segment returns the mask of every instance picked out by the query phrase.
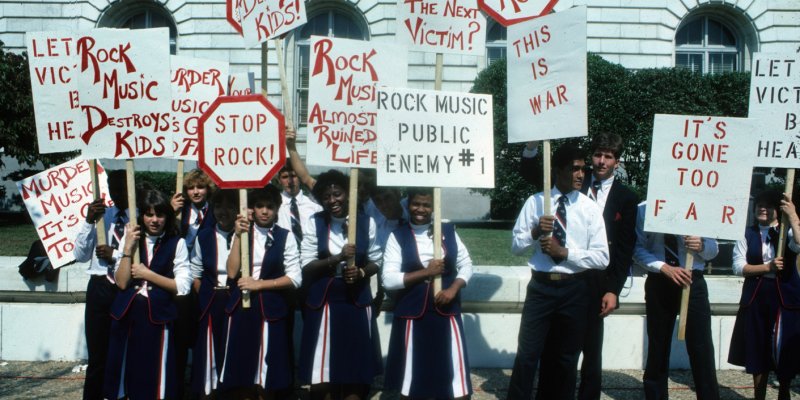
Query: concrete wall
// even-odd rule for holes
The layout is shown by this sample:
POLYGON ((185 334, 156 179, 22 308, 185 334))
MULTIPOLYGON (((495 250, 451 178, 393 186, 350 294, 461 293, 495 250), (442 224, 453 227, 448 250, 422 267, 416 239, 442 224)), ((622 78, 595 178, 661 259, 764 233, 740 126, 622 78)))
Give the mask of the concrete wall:
MULTIPOLYGON (((462 293, 466 312, 463 316, 471 364, 475 367, 510 368, 515 356, 521 309, 530 275, 528 267, 477 267, 469 287, 462 293)), ((83 329, 83 303, 55 304, 0 302, 0 360, 78 360, 86 357, 83 329)), ((623 309, 606 319, 604 342, 604 367, 608 369, 643 369, 646 355, 646 320, 644 315, 630 314, 632 310, 641 310, 644 299, 644 277, 634 277, 629 282, 621 300, 623 309)), ((0 257, 0 293, 43 292, 73 293, 85 290, 87 279, 82 265, 64 266, 56 283, 26 282, 16 273, 16 266, 24 259, 20 257, 0 257)), ((735 368, 725 362, 734 319, 731 315, 712 316, 712 329, 718 368, 722 369, 735 368)), ((742 279, 734 277, 708 277, 708 284, 712 304, 737 304, 742 279)), ((689 366, 684 346, 674 338, 671 367, 685 369, 689 366)), ((379 317, 379 332, 385 356, 387 349, 392 320, 391 313, 382 313, 379 317)), ((298 317, 298 335, 301 328, 298 317)))

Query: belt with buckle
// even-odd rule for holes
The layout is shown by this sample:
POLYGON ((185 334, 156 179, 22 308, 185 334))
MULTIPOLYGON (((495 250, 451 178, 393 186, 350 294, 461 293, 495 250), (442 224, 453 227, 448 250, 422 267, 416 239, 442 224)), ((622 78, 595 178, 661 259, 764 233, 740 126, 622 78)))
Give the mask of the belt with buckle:
POLYGON ((216 286, 212 289, 216 291, 221 290, 229 290, 229 286, 216 286))
POLYGON ((532 271, 532 275, 534 280, 541 281, 548 281, 546 282, 555 281, 572 280, 577 279, 582 277, 580 273, 571 273, 573 274, 566 273, 548 272, 532 271))

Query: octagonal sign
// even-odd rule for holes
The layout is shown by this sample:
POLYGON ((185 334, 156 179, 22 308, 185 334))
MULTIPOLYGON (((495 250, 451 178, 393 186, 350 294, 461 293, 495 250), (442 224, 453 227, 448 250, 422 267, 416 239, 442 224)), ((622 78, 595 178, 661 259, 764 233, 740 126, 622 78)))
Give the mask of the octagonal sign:
POLYGON ((532 19, 549 13, 559 0, 478 0, 479 8, 485 12, 502 25, 506 27, 514 24, 532 19))
POLYGON ((242 33, 241 17, 240 16, 239 6, 242 2, 242 0, 226 0, 226 18, 230 25, 241 35, 242 33))
POLYGON ((262 94, 244 96, 230 96, 217 98, 199 120, 199 167, 208 174, 220 188, 231 189, 264 187, 285 163, 285 119, 274 106, 265 99, 262 94))

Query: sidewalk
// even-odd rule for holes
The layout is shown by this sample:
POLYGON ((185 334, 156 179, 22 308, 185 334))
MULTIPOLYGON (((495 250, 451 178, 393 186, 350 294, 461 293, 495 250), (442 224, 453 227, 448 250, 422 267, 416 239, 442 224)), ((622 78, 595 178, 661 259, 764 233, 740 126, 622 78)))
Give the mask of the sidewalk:
MULTIPOLYGON (((84 372, 72 372, 80 364, 72 362, 27 362, 12 361, 0 363, 0 398, 8 400, 51 399, 68 400, 81 399, 84 372)), ((626 400, 638 400, 644 398, 641 381, 642 370, 606 370, 604 374, 603 394, 602 399, 626 400)), ((473 400, 504 399, 511 370, 489 369, 474 369, 471 376, 474 390, 473 400)), ((721 400, 747 399, 752 398, 752 381, 750 376, 741 371, 727 371, 718 371, 721 400)), ((692 382, 690 371, 676 370, 670 374, 670 398, 674 400, 695 399, 694 393, 689 386, 692 382)), ((398 398, 397 393, 383 393, 379 391, 380 387, 376 384, 376 391, 371 398, 393 400, 398 398)), ((800 380, 796 379, 793 386, 793 398, 800 398, 800 380)), ((777 390, 771 387, 766 398, 777 398, 777 390)))

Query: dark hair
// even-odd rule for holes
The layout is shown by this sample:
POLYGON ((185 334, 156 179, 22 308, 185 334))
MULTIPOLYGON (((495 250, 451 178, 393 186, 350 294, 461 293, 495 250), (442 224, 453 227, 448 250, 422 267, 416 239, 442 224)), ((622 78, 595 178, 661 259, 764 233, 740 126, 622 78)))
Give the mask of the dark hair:
POLYGON ((143 214, 152 208, 156 214, 161 214, 165 215, 165 223, 164 232, 169 235, 173 235, 177 234, 177 228, 175 222, 176 221, 175 212, 171 206, 170 199, 158 190, 147 190, 142 192, 137 200, 139 213, 138 221, 139 225, 143 226, 143 214))
POLYGON ((277 209, 281 206, 282 202, 280 191, 274 184, 267 184, 265 187, 251 190, 248 194, 248 207, 253 208, 257 202, 263 201, 273 205, 277 209))
POLYGON ((286 162, 280 169, 278 173, 278 177, 284 172, 295 172, 290 162, 286 162))
POLYGON ((602 132, 596 135, 592 141, 591 146, 592 151, 603 150, 610 151, 616 159, 620 158, 622 152, 623 142, 621 136, 615 133, 602 132))
POLYGON ((210 204, 215 208, 222 204, 226 202, 233 204, 238 208, 239 203, 239 199, 238 190, 232 189, 222 189, 214 192, 210 200, 210 204))
POLYGON ((776 210, 780 210, 781 202, 783 195, 779 191, 772 189, 767 189, 756 196, 754 200, 754 210, 759 204, 763 204, 775 209, 776 210))
POLYGON ((586 157, 586 152, 577 146, 569 143, 566 143, 562 145, 554 152, 551 163, 554 170, 559 170, 573 165, 574 160, 580 160, 585 161, 586 157))
POLYGON ((315 184, 312 190, 312 194, 318 203, 322 203, 324 193, 329 187, 334 185, 339 186, 344 189, 345 193, 349 195, 349 178, 340 171, 332 169, 319 175, 315 184))
POLYGON ((415 196, 433 196, 433 188, 429 187, 411 187, 406 190, 408 201, 411 202, 415 196))

